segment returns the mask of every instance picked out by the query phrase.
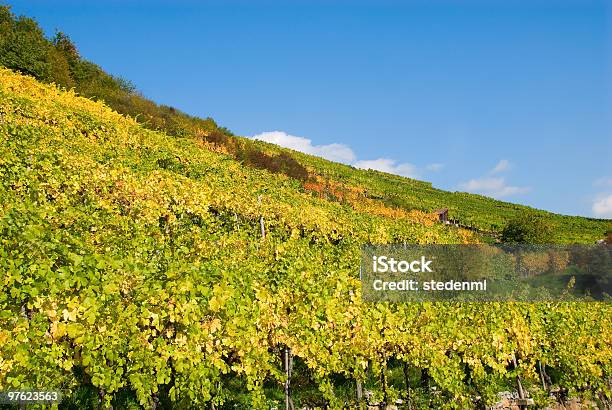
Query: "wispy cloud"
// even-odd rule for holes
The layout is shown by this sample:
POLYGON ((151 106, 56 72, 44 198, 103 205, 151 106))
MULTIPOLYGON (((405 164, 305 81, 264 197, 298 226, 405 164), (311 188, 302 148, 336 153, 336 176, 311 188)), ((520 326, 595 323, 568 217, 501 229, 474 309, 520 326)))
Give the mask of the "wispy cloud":
POLYGON ((601 196, 595 200, 592 206, 592 210, 595 216, 599 217, 608 218, 612 218, 612 194, 605 196, 601 196))
POLYGON ((424 168, 428 171, 437 172, 443 169, 444 168, 444 164, 438 163, 431 163, 433 164, 429 164, 424 168))
POLYGON ((612 195, 609 190, 612 186, 612 177, 603 177, 597 179, 593 182, 593 186, 596 187, 603 188, 606 192, 600 192, 595 198, 592 205, 592 211, 595 217, 599 217, 608 218, 612 218, 612 195))
MULTIPOLYGON (((398 175, 413 178, 419 177, 420 173, 418 167, 408 162, 400 162, 393 159, 385 158, 358 160, 352 148, 347 145, 335 143, 324 145, 317 145, 307 138, 295 136, 282 131, 272 131, 270 132, 264 132, 253 136, 250 138, 275 144, 309 154, 325 158, 329 160, 349 164, 361 169, 371 169, 398 175)), ((436 172, 441 170, 444 165, 439 163, 434 163, 426 166, 422 171, 429 172, 436 172)))
POLYGON ((505 177, 491 175, 502 173, 511 169, 513 165, 508 159, 502 159, 489 171, 488 175, 478 178, 471 179, 468 181, 459 184, 459 189, 472 193, 476 193, 496 198, 501 198, 515 195, 524 194, 530 191, 529 187, 514 186, 507 183, 505 177))
POLYGON ((598 179, 593 182, 593 185, 597 187, 612 187, 612 178, 608 177, 604 177, 598 179))
POLYGON ((274 131, 270 132, 266 132, 256 135, 251 138, 275 144, 308 154, 322 157, 332 161, 340 162, 349 164, 355 161, 356 157, 352 149, 348 145, 334 143, 326 145, 314 145, 310 139, 291 135, 281 131, 274 131))
POLYGON ((509 160, 503 159, 502 158, 490 172, 492 174, 500 173, 509 170, 512 166, 512 165, 509 160))
POLYGON ((459 184, 459 188, 468 192, 476 193, 497 198, 501 198, 514 195, 524 194, 530 191, 529 187, 512 186, 507 184, 504 177, 484 177, 480 178, 472 179, 466 182, 459 184))
POLYGON ((363 169, 371 169, 407 177, 412 178, 418 177, 417 168, 413 165, 409 163, 399 163, 395 160, 383 158, 372 160, 362 160, 354 163, 355 167, 363 169))

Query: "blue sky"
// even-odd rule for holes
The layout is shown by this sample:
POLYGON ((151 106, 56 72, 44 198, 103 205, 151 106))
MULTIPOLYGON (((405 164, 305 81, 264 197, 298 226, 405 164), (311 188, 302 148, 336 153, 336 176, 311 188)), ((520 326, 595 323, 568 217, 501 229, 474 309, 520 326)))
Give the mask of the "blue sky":
POLYGON ((168 1, 13 1, 9 1, 15 13, 35 17, 49 35, 59 28, 73 38, 82 55, 112 73, 130 80, 148 97, 195 115, 212 117, 239 135, 254 136, 362 167, 376 168, 433 182, 436 187, 451 190, 466 190, 565 214, 612 217, 612 44, 611 15, 605 0, 373 1, 226 1, 222 2, 168 1))

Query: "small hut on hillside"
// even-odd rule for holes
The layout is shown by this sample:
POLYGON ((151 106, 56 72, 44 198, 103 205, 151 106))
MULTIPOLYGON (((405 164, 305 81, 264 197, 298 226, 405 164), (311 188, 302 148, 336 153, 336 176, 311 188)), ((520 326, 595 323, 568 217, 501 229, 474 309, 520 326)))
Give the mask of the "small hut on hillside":
POLYGON ((433 212, 438 216, 438 220, 443 223, 448 223, 448 208, 443 208, 445 209, 439 209, 433 212))

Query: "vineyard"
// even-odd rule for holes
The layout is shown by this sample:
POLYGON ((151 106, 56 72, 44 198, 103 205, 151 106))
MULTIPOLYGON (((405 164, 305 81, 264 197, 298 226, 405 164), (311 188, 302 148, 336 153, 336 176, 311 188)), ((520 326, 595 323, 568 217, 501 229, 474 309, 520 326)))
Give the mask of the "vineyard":
POLYGON ((460 225, 482 235, 481 239, 496 237, 508 221, 527 212, 537 215, 551 225, 556 243, 593 243, 602 238, 612 226, 609 220, 558 215, 520 205, 499 201, 483 196, 460 192, 449 192, 437 189, 428 183, 375 171, 365 171, 273 145, 235 136, 227 129, 219 126, 210 118, 202 119, 185 114, 173 107, 159 105, 141 95, 129 81, 110 75, 93 63, 81 57, 75 44, 64 34, 59 32, 51 39, 47 39, 35 20, 22 16, 14 16, 8 6, 0 5, 0 65, 34 77, 41 82, 55 84, 62 88, 74 90, 79 95, 103 102, 115 111, 135 119, 144 127, 162 132, 170 136, 197 140, 202 147, 233 158, 243 166, 265 170, 277 175, 287 175, 309 193, 329 201, 334 201, 363 213, 392 218, 407 218, 420 222, 432 221, 432 211, 448 207, 450 217, 460 225))
MULTIPOLYGON (((499 232, 508 220, 522 213, 531 212, 549 221, 553 227, 555 240, 559 243, 592 243, 602 238, 611 225, 609 220, 559 215, 521 205, 501 201, 480 195, 462 192, 449 192, 434 188, 431 183, 402 177, 373 170, 363 170, 294 151, 290 151, 292 155, 328 184, 343 187, 368 187, 359 189, 361 199, 366 198, 388 208, 401 209, 412 209, 428 212, 441 208, 449 208, 450 217, 476 229, 492 233, 499 232)), ((290 150, 260 141, 253 141, 261 150, 276 154, 290 150)))
MULTIPOLYGON (((556 397, 576 397, 602 404, 611 399, 612 345, 612 308, 609 303, 469 304, 444 303, 396 304, 362 302, 358 271, 361 245, 371 243, 467 243, 480 241, 472 233, 433 222, 425 212, 410 212, 363 202, 330 200, 315 194, 296 179, 245 166, 229 155, 208 150, 199 139, 171 136, 145 128, 103 105, 2 68, 0 75, 0 267, 3 273, 0 296, 0 388, 61 390, 65 395, 60 408, 270 408, 283 406, 287 375, 284 352, 290 353, 293 366, 289 391, 295 406, 338 408, 366 405, 355 393, 361 389, 371 394, 370 402, 394 403, 399 398, 411 408, 476 408, 495 403, 500 391, 516 391, 518 380, 540 408, 556 397)), ((361 170, 353 176, 346 167, 325 163, 322 172, 342 171, 352 183, 371 174, 361 170)), ((298 156, 314 168, 317 160, 298 156)), ((407 185, 427 184, 400 179, 407 185)))

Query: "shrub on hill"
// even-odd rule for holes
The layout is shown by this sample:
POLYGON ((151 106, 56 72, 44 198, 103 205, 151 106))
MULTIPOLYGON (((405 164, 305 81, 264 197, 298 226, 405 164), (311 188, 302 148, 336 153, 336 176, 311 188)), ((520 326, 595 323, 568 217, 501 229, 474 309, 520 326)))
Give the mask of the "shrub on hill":
POLYGON ((547 244, 552 242, 553 237, 551 224, 546 220, 540 216, 533 213, 523 213, 510 220, 504 228, 502 232, 502 242, 509 243, 547 244))
POLYGON ((287 153, 283 152, 277 155, 271 155, 259 150, 258 150, 248 146, 240 148, 236 153, 237 158, 247 165, 256 168, 265 169, 273 173, 281 173, 298 180, 302 181, 306 181, 309 175, 307 169, 287 153))
POLYGON ((0 64, 11 68, 15 68, 19 67, 20 71, 24 73, 46 81, 52 81, 56 80, 53 70, 53 65, 51 64, 59 55, 52 53, 53 47, 51 43, 45 39, 43 32, 34 20, 24 17, 15 18, 7 6, 0 6, 0 64))

